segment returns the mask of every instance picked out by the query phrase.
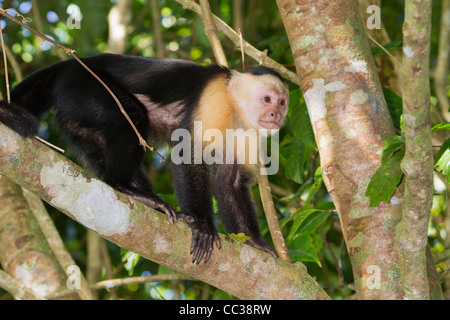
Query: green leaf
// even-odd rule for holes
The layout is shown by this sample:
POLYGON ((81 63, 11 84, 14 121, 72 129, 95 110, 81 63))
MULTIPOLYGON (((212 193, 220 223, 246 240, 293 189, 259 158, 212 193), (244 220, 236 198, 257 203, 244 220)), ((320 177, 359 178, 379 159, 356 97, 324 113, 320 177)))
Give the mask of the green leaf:
POLYGON ((401 118, 403 111, 402 102, 402 98, 390 89, 383 87, 382 90, 390 113, 394 124, 395 129, 401 129, 401 118))
POLYGON ((231 233, 227 235, 229 236, 229 237, 237 241, 244 243, 251 238, 247 236, 243 233, 237 233, 239 234, 231 233))
MULTIPOLYGON (((387 50, 398 50, 402 48, 402 41, 392 41, 382 46, 387 50)), ((371 48, 372 54, 373 56, 381 54, 386 54, 386 53, 383 49, 378 46, 376 47, 371 48)))
POLYGON ((291 227, 288 237, 286 238, 286 242, 288 243, 292 241, 298 230, 304 221, 312 214, 319 211, 320 210, 312 208, 309 206, 305 206, 293 213, 291 216, 294 217, 294 222, 291 227))
POLYGON ((308 217, 301 226, 298 230, 299 233, 304 233, 309 234, 315 232, 315 230, 327 220, 332 214, 331 212, 326 212, 321 211, 309 216, 308 217))
POLYGON ((380 165, 380 166, 370 181, 365 194, 369 199, 369 206, 373 207, 377 206, 380 201, 385 201, 383 202, 388 203, 390 198, 395 190, 396 187, 399 183, 403 175, 400 166, 402 160, 404 156, 404 150, 396 153, 387 159, 385 163, 380 165))
POLYGON ((300 90, 294 90, 290 92, 290 102, 288 114, 288 117, 291 130, 294 135, 298 139, 307 146, 316 146, 314 135, 306 105, 302 96, 300 90))
POLYGON ((305 205, 309 205, 309 204, 314 196, 320 188, 322 185, 323 181, 321 167, 318 167, 314 175, 314 183, 313 183, 309 192, 307 200, 305 201, 305 205))
POLYGON ((439 171, 441 171, 445 176, 446 174, 446 182, 450 184, 450 174, 449 176, 450 168, 450 139, 443 144, 438 152, 435 157, 435 165, 439 171))
POLYGON ((431 130, 433 131, 442 130, 450 130, 450 123, 443 123, 445 124, 440 123, 442 124, 438 124, 434 126, 433 126, 431 130))
POLYGON ((124 249, 121 249, 121 253, 122 257, 121 258, 122 262, 126 262, 124 266, 130 276, 132 276, 133 275, 135 266, 136 266, 140 259, 140 255, 124 249))
POLYGON ((294 138, 290 148, 291 148, 287 161, 285 168, 285 172, 286 178, 294 181, 299 184, 302 184, 304 180, 303 178, 304 154, 304 144, 300 141, 298 139, 294 138))
POLYGON ((293 261, 314 262, 321 266, 317 253, 315 246, 313 244, 313 238, 308 234, 297 234, 289 248, 289 252, 291 257, 293 261))
POLYGON ((382 162, 382 164, 386 164, 386 162, 394 153, 398 151, 404 146, 405 142, 405 138, 402 136, 394 135, 383 141, 382 162))

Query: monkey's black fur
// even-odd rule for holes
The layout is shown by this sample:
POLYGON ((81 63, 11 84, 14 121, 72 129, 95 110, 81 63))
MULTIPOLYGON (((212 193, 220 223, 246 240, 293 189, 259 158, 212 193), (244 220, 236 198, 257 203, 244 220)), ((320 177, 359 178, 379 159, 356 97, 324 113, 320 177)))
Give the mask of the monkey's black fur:
MULTIPOLYGON (((178 214, 155 194, 150 183, 141 168, 144 152, 134 132, 111 96, 99 82, 75 60, 67 60, 36 72, 17 85, 11 93, 11 104, 0 101, 0 121, 23 136, 29 137, 37 134, 39 121, 51 107, 56 109, 55 120, 79 155, 83 163, 114 188, 166 213, 173 223, 178 214)), ((232 77, 229 69, 213 65, 206 67, 186 61, 103 54, 82 59, 110 88, 120 101, 143 138, 153 143, 170 142, 171 131, 177 127, 192 130, 193 115, 205 87, 211 80, 220 75, 232 77)), ((213 220, 212 190, 216 195, 221 216, 230 234, 242 232, 251 237, 250 244, 274 254, 272 249, 261 237, 249 189, 251 174, 238 165, 215 165, 212 169, 205 165, 181 164, 172 166, 178 202, 184 214, 192 216, 195 220, 190 226, 193 233, 192 252, 194 261, 209 260, 214 243, 221 246, 213 220)), ((270 74, 280 77, 277 73, 267 68, 259 67, 245 71, 255 75, 270 74)), ((215 107, 220 108, 220 100, 215 107)))

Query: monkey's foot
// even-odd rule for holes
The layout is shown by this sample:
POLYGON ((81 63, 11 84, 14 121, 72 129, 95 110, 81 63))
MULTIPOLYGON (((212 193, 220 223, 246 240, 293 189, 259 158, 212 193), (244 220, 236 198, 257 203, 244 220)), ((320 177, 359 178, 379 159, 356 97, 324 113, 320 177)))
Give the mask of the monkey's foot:
POLYGON ((195 221, 187 224, 190 226, 192 234, 192 240, 190 252, 193 256, 192 262, 198 264, 204 259, 204 263, 208 262, 211 256, 214 246, 214 242, 220 250, 221 246, 220 239, 217 232, 214 227, 210 227, 206 222, 195 221))
POLYGON ((262 251, 266 252, 270 254, 276 259, 278 258, 278 256, 274 250, 272 248, 265 240, 261 239, 259 241, 255 241, 251 239, 250 239, 246 241, 246 245, 247 244, 256 248, 262 251))

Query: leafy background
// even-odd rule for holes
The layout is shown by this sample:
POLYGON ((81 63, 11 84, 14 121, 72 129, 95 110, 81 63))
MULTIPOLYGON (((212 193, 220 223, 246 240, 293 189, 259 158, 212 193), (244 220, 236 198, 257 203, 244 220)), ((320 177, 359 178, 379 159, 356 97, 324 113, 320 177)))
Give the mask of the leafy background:
MULTIPOLYGON (((291 83, 291 89, 288 122, 280 137, 280 169, 278 174, 270 177, 276 207, 292 260, 304 262, 309 272, 326 290, 333 299, 349 298, 354 294, 353 277, 337 214, 322 181, 319 156, 304 100, 301 91, 291 83)), ((89 1, 48 0, 39 2, 37 9, 45 34, 67 47, 75 49, 80 57, 103 53, 107 46, 109 11, 116 1, 104 0, 89 1), (69 29, 66 23, 69 13, 81 11, 83 17, 80 29, 69 29)), ((213 56, 200 19, 197 15, 184 9, 175 1, 159 0, 164 45, 167 57, 193 60, 201 64, 213 63, 213 56)), ((252 0, 244 2, 244 17, 254 17, 245 19, 244 38, 261 51, 267 49, 270 57, 295 71, 289 45, 275 1, 252 0)), ((24 76, 65 58, 64 53, 43 42, 27 30, 9 21, 1 20, 1 25, 7 46, 12 50, 24 76)), ((180 282, 160 282, 118 287, 119 297, 126 299, 228 299, 233 297, 222 291, 200 282, 184 281, 180 282)), ((125 52, 132 55, 154 56, 156 49, 149 0, 134 0, 133 5, 133 20, 125 52)), ((444 250, 445 231, 444 226, 445 218, 446 187, 440 179, 445 180, 449 170, 450 159, 447 142, 435 162, 442 173, 436 180, 436 188, 429 231, 429 242, 434 253, 444 250)), ((368 194, 373 205, 388 198, 401 179, 399 165, 402 155, 401 138, 393 138, 386 146, 385 165, 371 183, 368 194), (385 194, 378 194, 377 190, 385 190, 385 194)), ((109 243, 108 247, 116 277, 142 276, 172 271, 109 243)), ((77 223, 49 207, 52 216, 70 252, 80 267, 86 267, 86 230, 77 223)), ((177 207, 172 185, 170 165, 149 152, 144 163, 155 189, 163 199, 177 207)), ((401 48, 401 28, 403 20, 403 0, 382 1, 382 20, 392 40, 386 47, 392 52, 401 48)), ((68 157, 75 158, 52 122, 54 114, 50 113, 41 124, 40 135, 51 142, 66 149, 68 157)), ((401 136, 401 98, 386 88, 384 92, 397 130, 401 136)), ((230 25, 233 25, 232 0, 210 0, 213 12, 230 25)), ((434 1, 431 55, 431 68, 435 65, 439 33, 440 1, 434 1)), ((32 27, 36 27, 32 1, 10 1, 2 0, 0 4, 3 8, 14 8, 23 15, 33 17, 32 27)), ((222 38, 230 67, 242 70, 241 54, 233 44, 222 38)), ((268 229, 263 214, 258 190, 255 186, 253 193, 259 214, 259 220, 264 236, 270 241, 268 229)), ((0 78, 0 91, 5 97, 5 86, 3 72, 0 78)), ((220 232, 226 233, 220 219, 215 220, 220 232)), ((372 54, 383 55, 384 51, 375 48, 372 54)), ((247 67, 256 63, 247 58, 246 63, 247 67)), ((101 292, 101 296, 108 298, 109 294, 107 290, 101 292)), ((12 87, 18 80, 11 76, 12 87)), ((161 153, 167 153, 168 149, 161 149, 161 153)), ((0 299, 4 292, 0 290, 0 299)))

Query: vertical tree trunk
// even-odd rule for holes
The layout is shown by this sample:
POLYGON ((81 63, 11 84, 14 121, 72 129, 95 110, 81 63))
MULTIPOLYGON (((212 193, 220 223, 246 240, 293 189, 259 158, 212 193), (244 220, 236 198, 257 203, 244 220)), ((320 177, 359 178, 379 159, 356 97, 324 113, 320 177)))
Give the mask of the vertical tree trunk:
POLYGON ((401 166, 405 176, 405 190, 404 194, 402 219, 397 228, 397 240, 399 259, 404 295, 406 299, 430 299, 427 275, 426 257, 427 233, 433 194, 433 167, 434 167, 431 137, 430 116, 429 54, 430 50, 431 8, 431 0, 407 0, 405 4, 405 19, 403 27, 403 114, 406 152, 401 166))
POLYGON ((108 46, 107 50, 108 52, 121 54, 125 52, 126 41, 128 36, 128 29, 129 25, 132 20, 132 0, 121 0, 112 7, 109 13, 108 18, 109 25, 108 46))
POLYGON ((399 280, 398 257, 395 248, 395 227, 401 217, 401 197, 393 197, 389 203, 381 203, 376 207, 369 207, 365 194, 369 181, 379 166, 383 140, 394 134, 393 124, 384 99, 371 52, 353 0, 328 1, 324 0, 277 0, 278 4, 294 55, 295 62, 320 154, 322 170, 325 184, 337 208, 352 264, 358 298, 363 299, 402 299, 402 288, 399 280))

